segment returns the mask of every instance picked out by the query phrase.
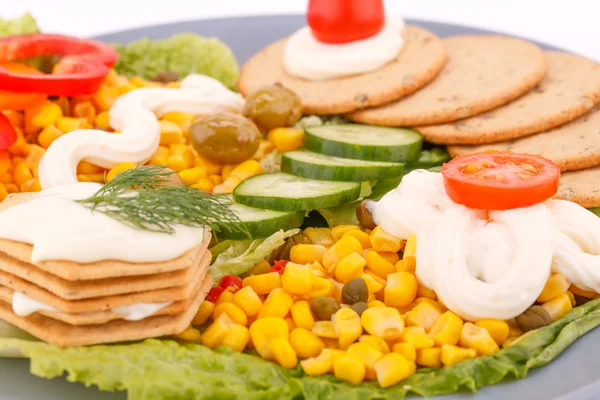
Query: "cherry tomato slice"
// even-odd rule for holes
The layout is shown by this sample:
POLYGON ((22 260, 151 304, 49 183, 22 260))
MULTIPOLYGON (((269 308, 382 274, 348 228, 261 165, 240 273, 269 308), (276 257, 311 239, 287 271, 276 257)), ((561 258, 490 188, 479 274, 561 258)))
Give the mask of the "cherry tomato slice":
POLYGON ((242 280, 240 277, 233 275, 226 275, 221 278, 219 282, 218 286, 226 290, 231 288, 234 292, 242 288, 242 280))
MULTIPOLYGON (((19 111, 34 107, 46 100, 47 95, 40 93, 17 93, 5 91, 0 91, 0 110, 10 110, 19 111)), ((3 68, 11 72, 15 73, 33 75, 40 75, 43 73, 36 69, 27 65, 14 62, 7 62, 0 64, 3 68)))
POLYGON ((471 208, 490 210, 504 210, 525 207, 540 203, 552 197, 558 190, 560 170, 553 162, 540 156, 507 152, 488 152, 468 155, 456 158, 443 166, 442 173, 446 192, 453 201, 471 208))
POLYGON ((278 261, 274 261, 273 265, 270 270, 272 272, 276 272, 280 274, 281 276, 285 272, 285 268, 287 264, 290 261, 286 260, 276 260, 278 261))
POLYGON ((383 0, 310 0, 307 15, 307 20, 314 36, 321 42, 332 44, 341 44, 368 38, 376 34, 383 28, 385 21, 383 0))
POLYGON ((221 295, 225 290, 224 288, 217 286, 213 287, 212 287, 205 298, 205 301, 209 301, 213 303, 215 303, 219 299, 221 295))

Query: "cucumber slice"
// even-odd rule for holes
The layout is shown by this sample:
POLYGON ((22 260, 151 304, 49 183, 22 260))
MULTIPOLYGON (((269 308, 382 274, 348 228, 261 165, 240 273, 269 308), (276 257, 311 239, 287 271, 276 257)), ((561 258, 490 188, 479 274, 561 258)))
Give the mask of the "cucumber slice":
MULTIPOLYGON (((286 231, 301 226, 304 220, 305 211, 276 211, 244 206, 244 205, 234 203, 228 207, 240 220, 250 234, 250 238, 242 232, 233 232, 225 230, 217 231, 216 236, 221 240, 225 239, 234 240, 259 239, 268 237, 280 230, 286 231)), ((226 222, 225 226, 229 225, 226 222)), ((234 224, 234 222, 229 223, 234 224)))
POLYGON ((401 176, 404 168, 404 164, 387 162, 358 160, 329 156, 313 152, 300 150, 283 153, 281 168, 282 172, 287 172, 299 176, 312 179, 338 181, 353 181, 353 182, 378 180, 401 176))
POLYGON ((422 145, 422 136, 417 132, 410 129, 373 126, 357 124, 340 124, 338 125, 325 125, 306 128, 304 139, 304 146, 311 151, 332 156, 372 161, 399 162, 418 160, 422 145))
POLYGON ((253 207, 284 211, 308 210, 332 207, 355 200, 359 197, 361 184, 357 182, 338 182, 314 180, 279 172, 256 175, 241 182, 234 190, 233 194, 236 202, 253 207))

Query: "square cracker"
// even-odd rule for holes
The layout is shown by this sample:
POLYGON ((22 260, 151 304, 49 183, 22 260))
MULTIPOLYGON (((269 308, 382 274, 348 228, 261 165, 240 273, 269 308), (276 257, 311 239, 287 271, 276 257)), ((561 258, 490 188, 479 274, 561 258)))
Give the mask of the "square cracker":
MULTIPOLYGON (((69 281, 92 280, 116 277, 133 276, 155 274, 184 269, 190 266, 197 254, 205 251, 210 243, 211 237, 207 230, 204 241, 198 246, 186 252, 178 258, 162 262, 150 263, 136 263, 113 260, 107 260, 84 264, 62 260, 50 260, 34 263, 35 266, 42 270, 69 281)), ((30 265, 33 246, 29 244, 4 239, 0 239, 0 252, 30 265)))
POLYGON ((78 313, 109 310, 115 308, 140 303, 150 303, 185 300, 193 296, 193 292, 199 282, 203 281, 207 273, 211 257, 210 251, 205 251, 204 257, 197 268, 193 278, 184 285, 175 287, 144 291, 140 292, 78 300, 65 300, 40 287, 7 272, 0 271, 0 286, 8 287, 14 291, 19 291, 34 299, 51 306, 62 312, 73 314, 78 313))
POLYGON ((198 252, 191 265, 183 269, 155 274, 135 276, 107 278, 102 279, 73 281, 56 276, 37 267, 0 252, 0 270, 16 276, 31 283, 44 288, 59 297, 68 300, 77 300, 159 289, 184 285, 194 278, 198 266, 206 252, 198 252))
POLYGON ((36 313, 26 317, 20 317, 13 313, 11 305, 0 300, 0 318, 20 328, 46 342, 62 347, 66 347, 141 340, 147 338, 173 335, 182 332, 188 327, 213 283, 212 277, 207 276, 193 298, 190 306, 184 313, 177 315, 154 316, 138 321, 115 320, 104 324, 81 326, 73 326, 36 313))

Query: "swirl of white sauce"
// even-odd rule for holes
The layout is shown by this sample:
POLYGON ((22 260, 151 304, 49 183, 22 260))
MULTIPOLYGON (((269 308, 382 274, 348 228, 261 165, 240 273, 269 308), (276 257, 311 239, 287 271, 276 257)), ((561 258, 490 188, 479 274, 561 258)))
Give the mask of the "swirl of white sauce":
POLYGON ((44 155, 39 166, 39 178, 42 189, 77 182, 77 165, 84 160, 107 169, 123 162, 143 163, 149 160, 159 146, 160 138, 160 128, 157 118, 170 111, 178 111, 199 114, 206 114, 220 108, 224 108, 239 111, 243 109, 244 101, 241 95, 231 91, 215 79, 206 76, 193 74, 185 78, 181 83, 181 88, 142 88, 134 90, 118 98, 109 111, 111 128, 122 131, 117 134, 91 129, 78 130, 62 136, 53 142, 44 155))
POLYGON ((365 73, 379 69, 397 57, 404 45, 404 41, 401 32, 404 26, 404 21, 398 17, 387 17, 385 25, 381 31, 372 37, 343 44, 329 44, 318 41, 312 33, 309 27, 302 28, 292 35, 287 41, 283 58, 284 67, 290 75, 310 80, 324 80, 365 73))

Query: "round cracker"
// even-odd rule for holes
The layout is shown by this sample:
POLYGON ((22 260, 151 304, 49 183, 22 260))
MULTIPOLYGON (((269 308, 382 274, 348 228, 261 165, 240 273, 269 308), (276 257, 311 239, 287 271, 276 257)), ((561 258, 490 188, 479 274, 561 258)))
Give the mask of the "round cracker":
POLYGON ((283 56, 287 39, 283 39, 270 45, 255 55, 243 65, 238 82, 238 89, 244 96, 260 87, 278 82, 294 91, 302 98, 304 114, 338 114, 347 113, 361 108, 377 106, 398 99, 415 91, 429 82, 440 72, 446 60, 446 56, 441 39, 427 30, 414 26, 407 26, 403 29, 404 45, 397 58, 376 71, 364 74, 329 80, 311 81, 290 76, 285 70, 283 64, 283 56))
POLYGON ((600 167, 593 168, 577 171, 569 172, 562 174, 558 191, 554 198, 572 201, 586 208, 600 207, 600 167))
POLYGON ((546 73, 546 59, 542 51, 536 46, 523 40, 502 36, 480 35, 465 35, 442 39, 448 59, 442 71, 430 84, 411 95, 392 103, 347 114, 349 118, 354 121, 374 125, 397 126, 407 126, 440 124, 472 116, 496 108, 513 100, 530 90, 542 80, 546 73))
POLYGON ((572 120, 585 113, 600 101, 600 65, 581 56, 558 52, 545 52, 548 63, 547 77, 535 88, 518 99, 504 106, 473 117, 447 124, 417 127, 427 141, 440 144, 482 144, 499 142, 518 138, 549 130, 572 120))
POLYGON ((573 121, 547 132, 541 133, 507 142, 503 142, 478 146, 449 146, 448 151, 453 157, 490 150, 511 151, 518 153, 538 154, 555 162, 563 172, 590 168, 600 165, 600 106, 596 106, 594 109, 573 121))

